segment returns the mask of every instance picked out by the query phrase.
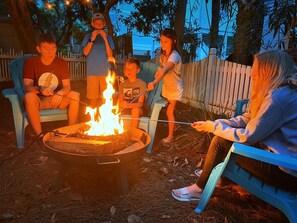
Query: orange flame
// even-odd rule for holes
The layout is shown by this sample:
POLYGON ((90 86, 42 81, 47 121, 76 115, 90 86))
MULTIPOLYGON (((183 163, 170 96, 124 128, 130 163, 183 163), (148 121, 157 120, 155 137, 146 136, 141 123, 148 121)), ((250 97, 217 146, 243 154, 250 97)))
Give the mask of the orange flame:
POLYGON ((87 106, 85 114, 90 114, 91 120, 85 124, 89 125, 90 129, 84 132, 85 135, 102 136, 120 134, 124 132, 123 124, 123 120, 119 120, 118 107, 113 105, 113 95, 115 92, 113 86, 115 78, 115 74, 109 71, 106 79, 107 87, 103 94, 103 98, 105 99, 105 103, 98 108, 91 109, 93 108, 87 106), (97 112, 99 109, 99 115, 97 112))

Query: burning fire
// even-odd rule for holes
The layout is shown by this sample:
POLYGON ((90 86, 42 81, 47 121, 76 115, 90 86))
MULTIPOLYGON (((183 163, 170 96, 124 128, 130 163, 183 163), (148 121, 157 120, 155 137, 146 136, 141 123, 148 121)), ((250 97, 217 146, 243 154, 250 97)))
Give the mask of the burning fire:
POLYGON ((85 114, 90 114, 91 120, 85 124, 89 125, 90 129, 83 133, 87 135, 98 136, 104 136, 111 135, 120 134, 124 132, 123 121, 119 120, 118 107, 113 105, 113 95, 115 92, 113 85, 115 78, 115 74, 109 71, 106 79, 107 87, 103 94, 103 98, 105 99, 105 103, 100 106, 99 108, 95 108, 87 107, 85 114))

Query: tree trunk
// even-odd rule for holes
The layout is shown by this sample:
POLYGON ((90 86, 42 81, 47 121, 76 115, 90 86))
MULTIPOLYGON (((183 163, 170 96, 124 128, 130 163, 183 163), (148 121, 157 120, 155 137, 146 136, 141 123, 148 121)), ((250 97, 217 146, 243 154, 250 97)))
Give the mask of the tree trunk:
POLYGON ((234 62, 246 65, 251 65, 252 61, 252 56, 251 45, 253 41, 251 34, 251 30, 255 30, 254 24, 255 25, 254 21, 256 18, 255 14, 257 13, 254 7, 247 7, 239 1, 238 2, 238 12, 237 16, 236 21, 237 26, 235 35, 234 52, 233 62, 234 62))
POLYGON ((7 5, 12 19, 12 22, 15 28, 17 36, 21 46, 24 53, 36 53, 36 51, 35 34, 30 15, 26 2, 26 0, 6 0, 7 5))
POLYGON ((212 0, 212 15, 210 33, 210 44, 209 48, 216 48, 218 53, 219 55, 221 51, 221 45, 218 37, 219 37, 218 33, 219 29, 220 11, 220 0, 212 0))
POLYGON ((185 20, 187 4, 187 1, 183 0, 177 0, 176 15, 175 21, 174 24, 174 28, 176 32, 177 36, 177 49, 183 58, 183 52, 184 32, 185 20))
POLYGON ((105 18, 106 24, 108 28, 108 34, 112 37, 114 38, 114 27, 111 21, 109 14, 110 9, 119 2, 117 1, 119 0, 111 0, 107 1, 107 2, 105 6, 105 9, 103 13, 105 18))

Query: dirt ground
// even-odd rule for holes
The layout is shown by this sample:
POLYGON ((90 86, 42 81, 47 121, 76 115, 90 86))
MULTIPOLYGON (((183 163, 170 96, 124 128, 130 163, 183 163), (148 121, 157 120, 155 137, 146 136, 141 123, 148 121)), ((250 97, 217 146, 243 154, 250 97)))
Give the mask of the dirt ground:
MULTIPOLYGON (((175 143, 169 147, 162 146, 159 142, 167 133, 167 124, 160 122, 158 125, 153 152, 145 155, 139 159, 139 168, 134 168, 129 171, 129 179, 130 190, 128 195, 120 195, 117 190, 115 178, 112 173, 112 168, 83 168, 79 166, 70 168, 67 172, 63 188, 57 192, 53 192, 53 186, 58 176, 61 164, 45 150, 36 143, 17 156, 20 151, 15 147, 16 143, 11 107, 9 101, 0 94, 0 124, 0 222, 16 222, 31 223, 35 222, 58 223, 83 222, 87 223, 142 222, 195 223, 202 222, 207 223, 222 222, 227 223, 250 222, 287 222, 286 217, 278 210, 233 184, 217 187, 208 205, 202 215, 194 212, 197 202, 177 202, 171 196, 171 189, 188 185, 197 181, 194 172, 197 164, 205 156, 206 146, 210 136, 201 134, 193 130, 189 125, 181 124, 177 125, 175 143)), ((178 104, 176 112, 176 120, 189 123, 202 118, 198 110, 182 104, 178 104)), ((82 96, 81 100, 84 101, 86 83, 82 81, 76 81, 71 84, 75 90, 80 91, 82 96)), ((66 122, 43 123, 43 129, 54 129, 66 125, 66 122)), ((33 131, 29 125, 26 129, 26 137, 25 144, 29 145, 33 138, 33 131)), ((11 82, 0 82, 0 90, 13 86, 11 82)), ((161 111, 160 120, 166 120, 165 110, 161 111)), ((80 111, 80 122, 84 121, 83 106, 80 111)))

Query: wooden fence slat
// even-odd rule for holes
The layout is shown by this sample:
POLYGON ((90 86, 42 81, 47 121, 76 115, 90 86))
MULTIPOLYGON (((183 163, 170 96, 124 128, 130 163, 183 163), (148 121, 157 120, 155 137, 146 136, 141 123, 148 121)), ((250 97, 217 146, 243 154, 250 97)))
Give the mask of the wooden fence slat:
MULTIPOLYGON (((71 80, 78 79, 85 79, 86 77, 86 62, 85 57, 81 56, 79 57, 71 55, 71 53, 67 53, 66 55, 61 52, 57 52, 57 56, 61 57, 68 62, 71 80)), ((21 52, 16 52, 12 49, 7 52, 3 52, 2 48, 1 50, 0 48, 0 81, 4 80, 11 79, 9 68, 9 63, 17 57, 23 55, 23 53, 21 52)), ((118 71, 122 74, 123 66, 123 62, 125 62, 121 59, 118 59, 117 62, 118 71)))
POLYGON ((215 110, 220 110, 220 109, 222 106, 220 95, 221 93, 221 83, 220 85, 222 75, 221 74, 222 71, 220 69, 221 60, 218 58, 217 57, 216 65, 215 70, 216 68, 216 78, 214 84, 214 90, 215 88, 214 96, 213 105, 215 108, 215 110))
POLYGON ((243 93, 242 98, 239 99, 246 99, 250 97, 249 92, 249 91, 251 84, 251 77, 250 79, 251 67, 249 66, 246 67, 245 77, 244 80, 245 78, 243 89, 243 93))
POLYGON ((218 67, 217 69, 220 70, 219 80, 218 85, 218 96, 219 102, 221 106, 221 107, 225 108, 226 106, 225 100, 222 100, 225 98, 223 97, 225 82, 225 78, 226 76, 224 66, 224 62, 223 60, 219 60, 218 67))
POLYGON ((242 65, 244 66, 241 66, 241 68, 239 74, 237 75, 239 79, 238 90, 238 97, 242 99, 243 95, 244 86, 245 78, 246 66, 242 65))

